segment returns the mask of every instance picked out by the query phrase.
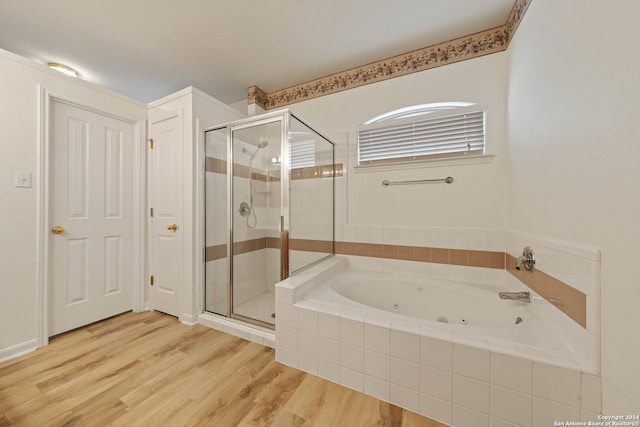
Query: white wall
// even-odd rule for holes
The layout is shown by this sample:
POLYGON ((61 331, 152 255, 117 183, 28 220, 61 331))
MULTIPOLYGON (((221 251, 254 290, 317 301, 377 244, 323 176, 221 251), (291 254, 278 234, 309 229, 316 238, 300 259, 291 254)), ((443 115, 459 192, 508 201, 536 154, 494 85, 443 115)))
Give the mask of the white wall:
POLYGON ((37 221, 39 182, 40 177, 38 169, 39 123, 39 85, 55 96, 61 96, 101 110, 137 120, 146 120, 146 106, 130 99, 65 76, 0 49, 0 154, 0 222, 2 229, 0 236, 0 359, 11 356, 17 351, 32 348, 38 337, 37 297, 37 221), (13 175, 17 171, 32 172, 32 188, 15 188, 13 175))
POLYGON ((506 167, 505 112, 508 75, 508 57, 506 53, 499 53, 373 84, 291 105, 290 109, 322 134, 330 136, 347 132, 349 144, 348 193, 348 223, 362 224, 471 227, 504 227, 506 215, 506 183, 504 179, 506 167), (492 163, 459 166, 443 165, 427 168, 361 173, 355 173, 352 167, 356 162, 357 127, 363 122, 385 112, 406 106, 443 101, 467 101, 487 104, 487 153, 495 155, 492 163), (406 180, 440 178, 451 176, 456 180, 452 185, 441 184, 382 188, 382 180, 406 180))
POLYGON ((638 86, 640 59, 637 54, 639 2, 628 0, 613 3, 601 2, 534 0, 509 48, 510 70, 508 117, 509 165, 508 225, 510 229, 596 246, 602 250, 602 362, 604 414, 637 413, 640 406, 640 340, 637 335, 640 328, 640 271, 637 267, 640 256, 640 166, 640 104, 638 86))

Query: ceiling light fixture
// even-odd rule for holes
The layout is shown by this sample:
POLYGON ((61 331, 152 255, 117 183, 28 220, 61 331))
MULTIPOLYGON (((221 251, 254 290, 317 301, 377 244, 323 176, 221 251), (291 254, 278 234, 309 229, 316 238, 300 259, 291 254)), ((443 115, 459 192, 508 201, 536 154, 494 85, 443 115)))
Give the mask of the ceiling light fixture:
POLYGON ((79 77, 79 73, 77 71, 70 67, 63 64, 55 63, 47 63, 48 67, 52 69, 56 70, 65 74, 72 77, 79 77))

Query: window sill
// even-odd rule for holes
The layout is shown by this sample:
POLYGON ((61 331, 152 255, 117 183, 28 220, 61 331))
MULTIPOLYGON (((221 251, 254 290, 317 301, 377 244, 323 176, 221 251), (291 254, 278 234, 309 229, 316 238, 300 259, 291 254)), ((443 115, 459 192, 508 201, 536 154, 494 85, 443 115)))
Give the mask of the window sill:
POLYGON ((481 164, 487 164, 492 162, 495 156, 486 154, 480 155, 466 157, 446 158, 400 162, 382 164, 362 165, 354 166, 354 173, 362 173, 384 171, 401 170, 427 168, 433 167, 450 166, 481 164))

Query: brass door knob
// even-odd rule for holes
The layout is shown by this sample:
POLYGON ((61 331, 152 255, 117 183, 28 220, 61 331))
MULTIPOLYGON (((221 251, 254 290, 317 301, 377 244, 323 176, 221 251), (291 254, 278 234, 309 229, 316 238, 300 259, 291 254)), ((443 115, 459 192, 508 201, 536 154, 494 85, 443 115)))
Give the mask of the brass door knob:
POLYGON ((177 224, 172 224, 167 226, 167 230, 173 231, 177 231, 178 228, 177 224))
POLYGON ((64 227, 60 226, 54 226, 52 229, 52 233, 55 234, 61 234, 65 231, 64 227))

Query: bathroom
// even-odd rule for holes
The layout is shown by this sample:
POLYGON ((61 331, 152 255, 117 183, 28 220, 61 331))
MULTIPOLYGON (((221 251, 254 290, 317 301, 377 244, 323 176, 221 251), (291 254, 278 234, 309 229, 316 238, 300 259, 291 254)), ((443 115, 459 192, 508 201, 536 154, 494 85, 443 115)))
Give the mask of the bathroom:
MULTIPOLYGON (((482 367, 484 382, 474 383, 478 377, 444 373, 445 392, 424 393, 383 384, 359 372, 335 365, 333 374, 320 372, 323 359, 314 350, 293 352, 292 348, 315 348, 325 337, 313 337, 307 332, 319 328, 322 314, 280 307, 281 319, 276 337, 277 360, 379 397, 451 425, 544 425, 553 420, 592 420, 614 408, 634 408, 632 397, 607 399, 610 375, 621 375, 616 366, 605 367, 612 354, 604 345, 605 329, 601 317, 623 313, 607 307, 604 295, 633 272, 606 253, 627 257, 634 249, 621 250, 628 241, 621 229, 616 238, 604 231, 601 224, 611 213, 621 217, 621 224, 629 224, 638 201, 620 199, 619 185, 625 187, 632 169, 606 169, 607 177, 589 166, 598 159, 614 158, 626 165, 628 161, 602 149, 597 136, 612 130, 592 123, 597 110, 583 107, 595 94, 565 84, 565 80, 533 64, 553 62, 565 73, 592 73, 589 78, 600 79, 602 70, 585 67, 591 61, 587 52, 580 63, 559 54, 548 59, 550 41, 538 35, 549 22, 542 3, 528 11, 507 51, 345 91, 286 105, 335 143, 335 163, 343 166, 344 174, 335 178, 335 250, 359 268, 396 273, 409 272, 453 280, 480 283, 524 283, 544 295, 536 285, 514 271, 512 263, 527 245, 537 251, 537 269, 561 283, 544 296, 558 306, 541 315, 562 339, 577 340, 588 362, 580 366, 533 358, 524 364, 531 373, 510 389, 495 385, 489 378, 495 366, 482 367), (406 106, 445 101, 481 103, 486 105, 486 149, 483 158, 436 161, 414 167, 400 166, 357 167, 357 126, 379 115, 406 106), (372 257, 363 252, 376 245, 506 253, 507 264, 500 268, 479 268, 458 263, 402 261, 398 256, 372 257), (454 183, 388 187, 381 185, 383 180, 402 181, 443 178, 453 176, 454 183), (485 400, 456 394, 456 381, 489 397, 485 400), (564 382, 556 384, 558 394, 540 384, 546 378, 565 375, 564 382), (580 314, 569 313, 569 293, 576 289, 580 314), (563 94, 562 102, 547 99, 553 90, 563 94), (317 326, 300 327, 303 317, 317 326), (608 204, 595 203, 598 198, 607 198, 608 204), (615 181, 616 192, 606 188, 615 181), (511 413, 505 402, 513 403, 511 413)), ((502 364, 511 350, 492 352, 489 344, 479 358, 502 364)), ((563 39, 564 49, 575 52, 577 39, 563 39)), ((612 82, 611 92, 622 90, 612 82)), ((421 371, 410 371, 416 378, 421 371)), ((615 353, 617 358, 631 357, 615 353)))
MULTIPOLYGON (((637 133, 638 107, 624 101, 634 98, 627 88, 640 64, 623 53, 634 32, 622 24, 607 28, 607 35, 585 45, 582 39, 606 17, 625 20, 605 7, 590 8, 582 14, 579 3, 566 4, 560 13, 548 2, 532 3, 507 51, 363 87, 294 104, 290 107, 336 142, 347 140, 348 184, 341 199, 339 178, 336 190, 336 241, 407 245, 425 237, 414 230, 424 224, 449 229, 448 240, 432 231, 431 246, 493 250, 501 247, 513 257, 521 255, 524 244, 493 240, 500 232, 524 234, 576 246, 587 245, 601 251, 601 271, 592 273, 551 255, 542 256, 538 265, 543 272, 546 264, 568 282, 577 277, 592 275, 601 281, 601 299, 587 298, 587 305, 600 304, 601 319, 593 319, 602 342, 598 352, 602 375, 601 413, 638 413, 639 397, 632 385, 640 375, 634 361, 640 356, 640 344, 627 336, 640 326, 634 314, 640 295, 637 284, 640 278, 634 267, 640 228, 634 218, 640 207, 634 182, 638 182, 638 169, 635 164, 640 148, 631 135, 637 133), (420 170, 353 171, 357 125, 377 115, 396 108, 443 100, 487 103, 487 154, 495 155, 489 164, 440 164, 420 170), (440 178, 453 176, 455 183, 383 188, 380 181, 440 178), (618 66, 608 61, 594 61, 593 52, 610 52, 614 57, 626 59, 618 66)), ((443 276, 466 274, 456 267, 432 264, 429 273, 443 276)), ((581 416, 571 405, 548 413, 581 416)), ((393 267, 393 261, 375 259, 376 265, 393 267)), ((556 255, 567 254, 567 248, 550 251, 556 255)), ((468 269, 467 276, 479 273, 468 269)))
MULTIPOLYGON (((585 290, 590 340, 603 342, 590 350, 598 361, 601 377, 589 377, 579 383, 595 387, 595 396, 581 389, 582 396, 591 400, 590 407, 568 402, 551 404, 534 396, 530 411, 545 412, 556 419, 577 420, 599 413, 628 412, 638 407, 628 376, 638 376, 632 361, 639 353, 638 345, 623 336, 639 324, 632 313, 639 292, 628 284, 637 282, 638 276, 631 268, 638 229, 632 214, 638 210, 638 199, 624 195, 638 192, 630 187, 637 177, 631 158, 637 158, 638 148, 630 141, 635 106, 614 119, 611 100, 625 99, 625 84, 638 64, 630 59, 630 70, 617 70, 625 78, 609 80, 607 64, 593 64, 592 49, 616 50, 611 37, 586 50, 580 43, 586 24, 568 9, 557 15, 551 5, 540 2, 529 9, 507 51, 342 92, 295 103, 289 107, 336 143, 336 163, 345 163, 345 175, 336 179, 336 242, 425 246, 506 252, 516 258, 531 237, 540 253, 538 268, 570 284, 588 277, 601 283, 601 295, 585 290), (487 106, 487 154, 493 157, 477 163, 441 162, 419 169, 400 168, 354 169, 358 125, 380 114, 405 106, 444 101, 484 102, 487 106), (417 186, 382 187, 381 181, 441 178, 454 176, 454 183, 417 186), (592 256, 576 249, 586 247, 601 253, 600 267, 588 272, 590 263, 572 262, 592 256), (551 28, 574 28, 575 32, 556 39, 546 29, 551 28), (600 141, 611 140, 613 131, 622 145, 614 149, 600 141), (610 345, 623 345, 628 351, 622 352, 611 349, 610 345), (590 81, 603 82, 601 87, 591 88, 590 81), (604 106, 606 121, 599 120, 604 106)), ((389 259, 357 257, 368 268, 418 272, 456 279, 490 281, 502 274, 493 269, 481 270, 441 264, 410 263, 389 259)), ((503 419, 486 417, 487 422, 502 426, 503 419)), ((592 24, 603 10, 589 14, 592 24)), ((621 28, 617 38, 627 41, 621 28)))
MULTIPOLYGON (((289 108, 336 144, 336 163, 344 164, 344 175, 335 179, 335 241, 507 252, 514 258, 522 253, 523 239, 513 243, 509 236, 533 236, 540 272, 560 271, 560 279, 570 281, 586 272, 544 254, 542 241, 560 254, 585 245, 601 251, 601 272, 587 272, 600 278, 601 298, 587 298, 588 307, 599 303, 601 316, 593 334, 600 337, 601 396, 596 401, 604 415, 638 412, 640 395, 638 390, 640 343, 629 335, 640 328, 637 308, 640 297, 640 274, 634 267, 640 254, 636 243, 640 240, 637 160, 640 156, 636 82, 639 66, 635 52, 637 4, 624 14, 605 4, 584 5, 576 0, 559 5, 543 0, 534 0, 506 51, 291 104, 289 108), (420 169, 354 170, 358 125, 384 112, 412 105, 444 101, 480 102, 487 105, 487 153, 490 157, 479 163, 440 162, 420 169), (384 188, 380 181, 440 178, 452 175, 455 183, 384 188)), ((32 286, 3 295, 3 324, 19 323, 14 329, 30 340, 37 332, 35 293, 32 286)), ((35 237, 26 233, 6 240, 15 244, 1 246, 7 263, 2 265, 17 282, 34 282, 35 237)), ((417 273, 485 281, 495 279, 496 269, 479 270, 437 263, 409 264, 417 273)), ((6 200, 28 214, 22 219, 7 211, 2 218, 17 229, 34 230, 36 197, 22 194, 6 200)), ((36 148, 27 144, 17 147, 1 145, 20 160, 1 169, 7 177, 16 169, 35 169, 36 148)), ((393 272, 398 260, 376 259, 376 265, 393 272)), ((558 417, 576 415, 575 406, 558 407, 558 417)), ((248 105, 244 101, 233 106, 246 113, 248 105)), ((37 129, 36 124, 29 122, 23 128, 37 129)))

